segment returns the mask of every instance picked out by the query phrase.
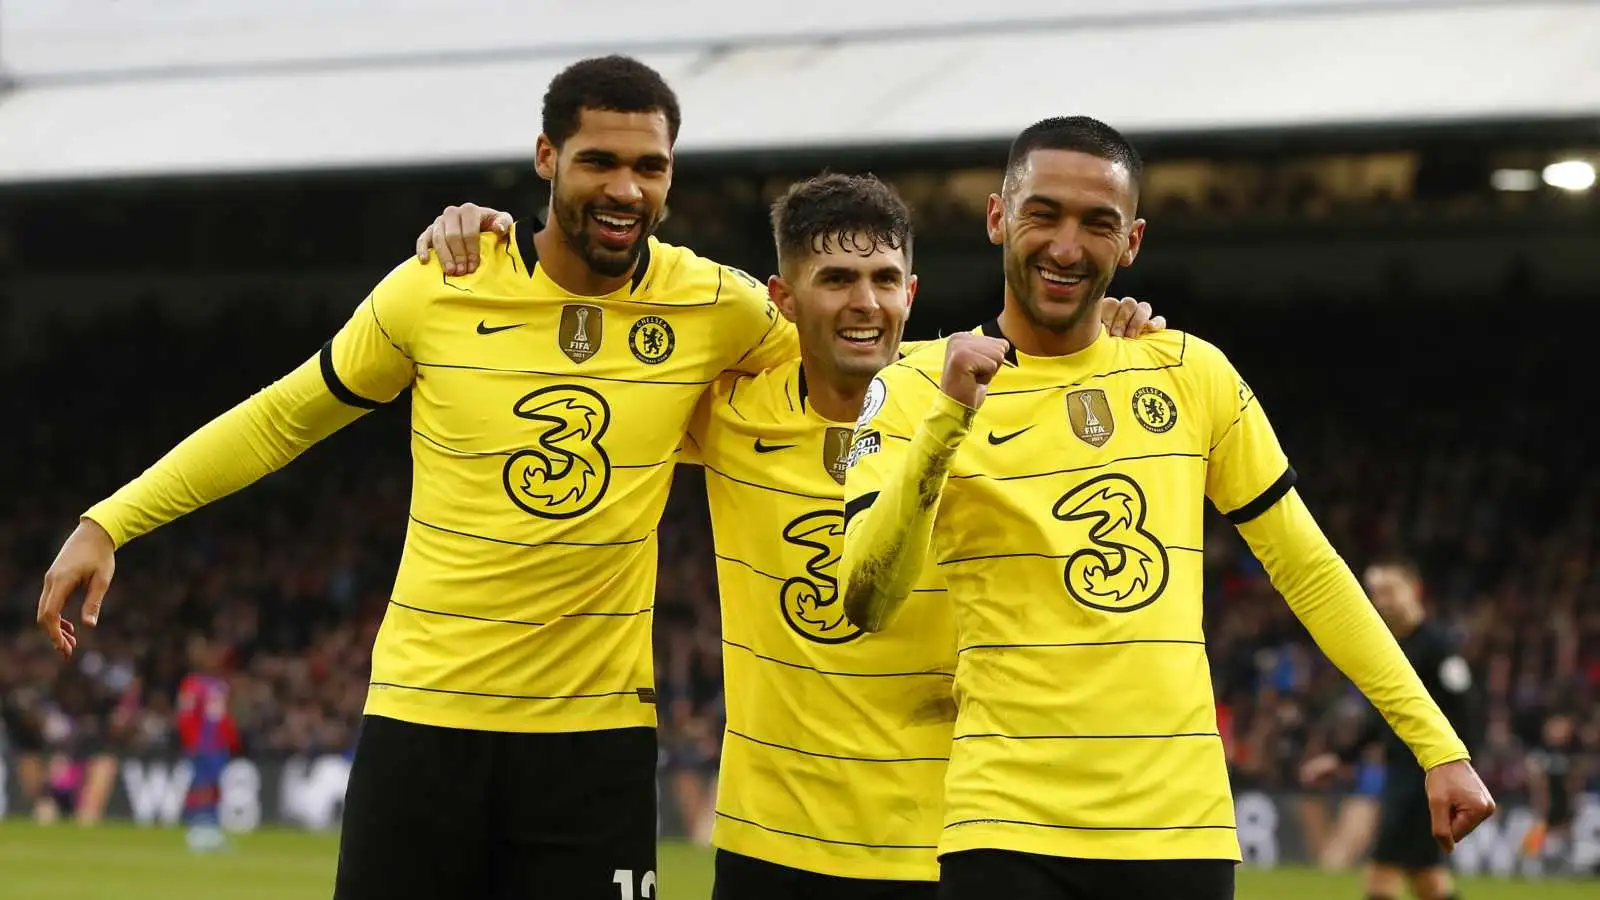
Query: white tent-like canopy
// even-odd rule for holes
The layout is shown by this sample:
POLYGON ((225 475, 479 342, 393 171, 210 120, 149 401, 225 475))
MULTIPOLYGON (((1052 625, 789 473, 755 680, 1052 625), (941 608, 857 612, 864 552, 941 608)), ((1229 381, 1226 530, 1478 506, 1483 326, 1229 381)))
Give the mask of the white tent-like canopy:
POLYGON ((1600 2, 1445 3, 1401 0, 1121 0, 1114 13, 1074 14, 1063 0, 1012 0, 935 13, 939 4, 821 0, 763 18, 764 4, 693 0, 669 4, 394 0, 377 13, 356 0, 249 2, 9 0, 0 23, 0 64, 18 85, 0 96, 0 182, 462 163, 522 162, 531 156, 544 88, 552 75, 580 56, 628 51, 661 70, 681 96, 685 119, 679 147, 685 153, 1005 139, 1038 117, 1070 113, 1094 114, 1131 134, 1600 116, 1600 2))

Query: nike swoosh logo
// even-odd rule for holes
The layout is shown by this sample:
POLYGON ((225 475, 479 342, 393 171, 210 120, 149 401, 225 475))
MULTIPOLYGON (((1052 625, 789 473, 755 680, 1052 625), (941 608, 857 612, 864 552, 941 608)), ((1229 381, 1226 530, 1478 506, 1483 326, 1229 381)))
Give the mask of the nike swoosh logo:
POLYGON ((523 327, 524 323, 517 323, 499 326, 488 326, 485 321, 480 320, 476 329, 478 334, 483 335, 487 335, 512 329, 523 327))
POLYGON ((797 445, 789 444, 764 444, 760 438, 755 440, 754 448, 757 453, 768 453, 791 448, 797 445))
POLYGON ((1005 443, 1020 435, 1034 427, 1030 425, 1012 433, 1004 435, 997 435, 992 431, 988 433, 987 439, 990 444, 997 446, 1005 443))

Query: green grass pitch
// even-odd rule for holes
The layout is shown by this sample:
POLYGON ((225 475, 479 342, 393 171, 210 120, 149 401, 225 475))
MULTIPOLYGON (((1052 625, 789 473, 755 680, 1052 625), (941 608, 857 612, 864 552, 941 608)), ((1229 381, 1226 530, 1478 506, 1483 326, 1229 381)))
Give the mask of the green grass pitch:
MULTIPOLYGON (((238 836, 231 851, 211 855, 192 855, 186 850, 182 831, 113 825, 85 828, 69 824, 42 827, 16 819, 0 823, 0 900, 325 900, 330 896, 337 843, 334 835, 272 830, 238 836)), ((1332 874, 1303 870, 1246 870, 1240 872, 1238 900, 1361 900, 1359 881, 1355 874, 1332 874)), ((706 900, 711 890, 711 854, 707 848, 669 842, 661 847, 658 895, 650 900, 706 900)), ((1595 883, 1523 882, 1500 880, 1470 880, 1463 883, 1463 900, 1593 900, 1600 892, 1595 883)))

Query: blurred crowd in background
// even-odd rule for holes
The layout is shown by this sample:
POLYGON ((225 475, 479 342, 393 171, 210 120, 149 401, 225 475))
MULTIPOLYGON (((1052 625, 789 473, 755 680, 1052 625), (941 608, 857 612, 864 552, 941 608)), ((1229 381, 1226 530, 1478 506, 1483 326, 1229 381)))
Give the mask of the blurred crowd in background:
MULTIPOLYGON (((178 682, 196 661, 190 639, 203 633, 227 675, 247 755, 348 754, 359 726, 373 636, 384 610, 405 527, 409 477, 403 400, 368 417, 250 490, 135 542, 123 551, 100 627, 88 633, 71 663, 61 663, 32 624, 42 573, 79 512, 129 478, 179 439, 320 347, 344 306, 330 301, 327 317, 296 321, 243 305, 198 328, 140 309, 40 336, 50 351, 5 369, 0 419, 13 424, 0 450, 9 485, 0 500, 0 744, 11 756, 30 755, 58 774, 101 754, 164 754, 174 747, 173 706, 178 682)), ((1183 304, 1153 297, 1171 319, 1221 344, 1261 395, 1298 472, 1302 492, 1335 545, 1357 570, 1374 553, 1404 549, 1422 564, 1430 609, 1462 642, 1476 677, 1480 710, 1468 739, 1492 790, 1517 793, 1548 716, 1571 714, 1587 754, 1600 755, 1600 547, 1596 533, 1600 478, 1585 464, 1582 413, 1565 392, 1560 353, 1532 337, 1550 329, 1530 302, 1519 325, 1497 306, 1465 307, 1448 322, 1372 325, 1378 305, 1331 311, 1292 303, 1192 324, 1183 304), (1315 345, 1294 346, 1293 334, 1319 333, 1315 345)), ((1293 790, 1306 755, 1341 742, 1368 708, 1317 650, 1227 522, 1214 515, 1206 546, 1206 610, 1219 714, 1238 786, 1293 790)), ((715 575, 699 474, 681 468, 663 527, 656 625, 663 767, 692 833, 704 833, 719 752, 722 690, 715 575)))

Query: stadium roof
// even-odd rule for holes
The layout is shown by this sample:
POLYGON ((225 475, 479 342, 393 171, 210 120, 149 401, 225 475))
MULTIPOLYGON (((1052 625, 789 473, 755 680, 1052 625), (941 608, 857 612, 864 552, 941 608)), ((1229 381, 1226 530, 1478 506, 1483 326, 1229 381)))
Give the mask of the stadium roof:
POLYGON ((18 85, 0 96, 0 182, 480 163, 525 163, 531 156, 544 84, 568 62, 616 46, 658 67, 679 91, 685 111, 681 153, 1002 141, 1038 117, 1071 112, 1095 115, 1134 135, 1199 135, 1221 131, 1600 117, 1600 4, 1572 2, 1454 3, 1396 0, 1124 0, 1113 15, 1071 16, 1045 0, 985 5, 961 20, 930 18, 927 9, 821 0, 782 22, 724 16, 730 0, 684 0, 668 18, 658 3, 617 0, 617 17, 598 22, 588 7, 458 0, 444 17, 438 0, 395 3, 386 18, 352 19, 355 0, 276 3, 277 18, 250 22, 235 4, 124 2, 114 6, 158 15, 144 32, 113 16, 74 29, 63 17, 72 4, 19 0, 26 14, 3 25, 3 63, 18 85), (362 39, 339 52, 357 20, 362 39), (516 46, 515 35, 560 35, 516 46), (851 22, 850 34, 828 32, 831 22, 851 22), (204 18, 219 8, 235 18, 226 22, 204 18))

